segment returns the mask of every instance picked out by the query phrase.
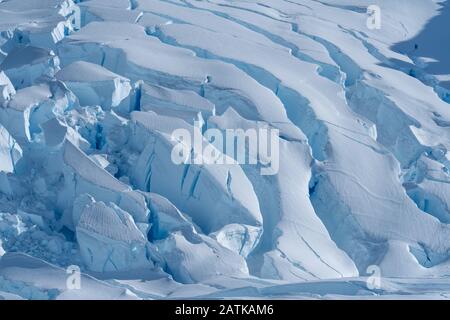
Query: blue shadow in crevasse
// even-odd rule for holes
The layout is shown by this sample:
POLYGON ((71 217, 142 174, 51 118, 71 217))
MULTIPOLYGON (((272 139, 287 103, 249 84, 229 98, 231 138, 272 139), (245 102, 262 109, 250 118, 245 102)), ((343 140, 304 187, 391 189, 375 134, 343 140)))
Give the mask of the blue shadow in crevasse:
MULTIPOLYGON (((446 0, 441 2, 440 14, 431 19, 425 26, 422 31, 413 38, 406 41, 395 44, 392 48, 395 51, 413 57, 424 57, 436 60, 435 62, 430 62, 424 70, 427 73, 433 75, 446 75, 450 74, 450 1, 446 0)), ((445 82, 441 82, 440 86, 450 90, 450 81, 445 82)))

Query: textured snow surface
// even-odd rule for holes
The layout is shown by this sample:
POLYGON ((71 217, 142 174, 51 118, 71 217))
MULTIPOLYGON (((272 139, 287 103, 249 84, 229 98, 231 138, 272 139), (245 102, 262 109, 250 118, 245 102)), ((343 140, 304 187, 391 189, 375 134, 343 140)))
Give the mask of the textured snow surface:
POLYGON ((450 73, 449 2, 442 0, 158 0, 0 0, 0 299, 312 298, 450 298, 450 73), (171 159, 174 129, 209 130, 276 128, 280 131, 279 173, 271 176, 260 176, 260 165, 174 164, 171 159), (368 6, 377 3, 382 9, 382 29, 370 30, 366 24, 368 6), (80 289, 68 287, 69 265, 81 268, 80 289), (366 285, 374 265, 382 278, 379 288, 366 285))

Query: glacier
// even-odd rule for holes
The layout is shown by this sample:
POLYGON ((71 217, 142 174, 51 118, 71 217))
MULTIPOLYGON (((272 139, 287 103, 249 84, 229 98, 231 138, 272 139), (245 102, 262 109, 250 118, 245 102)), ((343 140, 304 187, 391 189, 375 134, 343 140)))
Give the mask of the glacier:
MULTIPOLYGON (((450 73, 448 36, 450 4, 449 0, 276 0, 0 0, 0 299, 285 299, 367 299, 450 298, 450 73), (277 175, 260 175, 265 162, 220 164, 206 154, 191 154, 203 158, 201 163, 174 163, 172 156, 178 142, 171 133, 180 129, 201 137, 200 145, 232 159, 235 150, 219 150, 207 134, 208 130, 224 134, 230 130, 276 129, 279 148, 277 175), (368 28, 368 6, 379 5, 382 18, 380 28, 368 28), (81 287, 72 289, 67 282, 75 265, 81 287), (374 276, 379 276, 377 288, 370 284, 374 276)), ((262 161, 267 155, 245 143, 249 158, 262 161)))

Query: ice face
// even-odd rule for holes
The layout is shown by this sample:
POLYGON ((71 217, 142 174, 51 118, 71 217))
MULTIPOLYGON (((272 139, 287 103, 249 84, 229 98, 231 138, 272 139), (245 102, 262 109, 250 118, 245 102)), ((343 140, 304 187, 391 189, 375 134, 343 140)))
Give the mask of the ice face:
POLYGON ((53 51, 41 48, 30 46, 19 46, 12 51, 3 61, 0 67, 7 74, 11 81, 17 89, 28 87, 35 83, 39 78, 46 77, 53 77, 58 70, 59 72, 59 60, 53 51))
POLYGON ((229 249, 241 255, 245 258, 252 252, 255 246, 256 246, 261 235, 261 229, 250 226, 234 224, 224 226, 221 230, 217 231, 210 235, 220 244, 224 247, 229 249))
MULTIPOLYGON (((153 113, 141 113, 131 115, 136 123, 132 138, 134 145, 141 145, 141 150, 133 171, 133 178, 136 185, 142 190, 158 193, 168 198, 184 212, 191 216, 195 222, 206 232, 212 232, 234 221, 260 227, 262 220, 257 199, 250 182, 238 165, 228 165, 214 164, 208 165, 186 164, 182 166, 176 165, 171 158, 172 151, 175 142, 170 138, 171 130, 177 128, 176 122, 169 122, 167 117, 157 115, 153 113), (140 142, 143 136, 148 143, 144 145, 140 142)), ((184 128, 193 128, 185 122, 184 128)))
POLYGON ((186 237, 191 238, 196 236, 198 228, 192 221, 177 209, 178 208, 167 199, 160 195, 152 193, 148 193, 145 195, 151 211, 151 228, 149 232, 149 238, 155 240, 159 240, 167 238, 172 232, 181 232, 186 237))
POLYGON ((183 283, 197 283, 218 275, 224 275, 240 277, 248 276, 248 270, 244 259, 236 253, 233 252, 206 238, 200 237, 203 241, 197 242, 191 242, 182 235, 178 233, 174 233, 167 238, 158 242, 157 245, 160 251, 166 257, 165 260, 168 266, 173 273, 174 279, 183 283), (205 264, 203 261, 209 261, 205 264), (200 256, 201 259, 195 258, 200 256))
POLYGON ((87 106, 99 105, 106 110, 131 103, 127 99, 132 89, 129 80, 111 72, 100 66, 87 62, 77 61, 58 72, 55 77, 59 80, 64 82, 67 86, 79 99, 80 105, 87 106))
POLYGON ((174 90, 169 88, 143 83, 140 88, 140 99, 139 103, 141 111, 152 111, 160 115, 180 118, 191 124, 197 122, 203 125, 205 119, 215 114, 215 106, 208 100, 202 97, 193 91, 185 90, 174 90))
POLYGON ((14 139, 4 127, 0 125, 0 171, 7 172, 14 172, 15 166, 22 156, 22 150, 21 148, 14 139))
POLYGON ((114 271, 124 271, 144 267, 151 267, 152 263, 147 260, 147 255, 146 238, 138 228, 133 219, 129 214, 113 204, 107 205, 101 201, 97 203, 89 203, 83 209, 76 226, 76 233, 81 255, 85 264, 90 270, 99 272, 114 271))
POLYGON ((3 104, 7 101, 11 99, 11 96, 15 94, 16 92, 14 87, 7 76, 6 75, 3 71, 0 71, 0 103, 3 104))

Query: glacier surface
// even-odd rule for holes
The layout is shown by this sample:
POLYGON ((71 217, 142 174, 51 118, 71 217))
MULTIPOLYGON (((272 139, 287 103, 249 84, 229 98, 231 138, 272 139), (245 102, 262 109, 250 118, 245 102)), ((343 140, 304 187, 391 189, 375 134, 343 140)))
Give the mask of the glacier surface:
MULTIPOLYGON (((442 0, 320 0, 12 0, 0 2, 0 299, 103 299, 338 298, 450 298, 450 52, 448 35, 450 2, 442 0), (262 129, 279 129, 279 169, 277 175, 260 175, 261 165, 231 163, 175 164, 170 157, 176 144, 171 133, 179 128, 191 132, 262 129), (367 28, 367 8, 375 2, 381 7, 382 29, 367 28), (73 289, 67 282, 75 265, 79 272, 80 288, 73 289), (375 269, 379 277, 376 288, 371 284, 375 269)), ((247 150, 255 160, 265 157, 259 150, 247 150)), ((213 142, 202 136, 201 146, 211 147, 213 142)))

